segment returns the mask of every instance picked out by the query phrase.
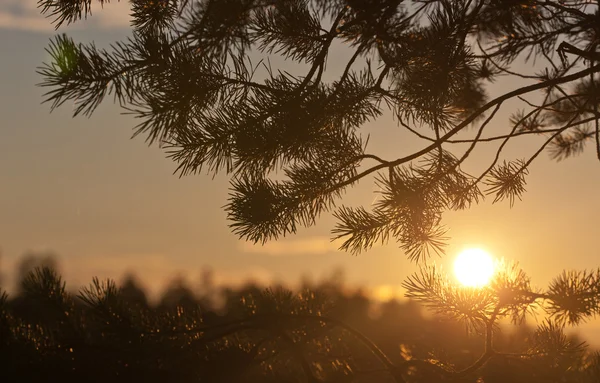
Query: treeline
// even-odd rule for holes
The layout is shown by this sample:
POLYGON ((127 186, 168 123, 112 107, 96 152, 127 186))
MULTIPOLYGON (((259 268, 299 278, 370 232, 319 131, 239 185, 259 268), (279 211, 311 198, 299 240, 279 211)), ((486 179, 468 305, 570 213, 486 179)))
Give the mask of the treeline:
MULTIPOLYGON (((0 380, 4 382, 80 381, 95 382, 307 382, 431 382, 443 380, 436 368, 457 372, 475 363, 483 349, 483 335, 461 323, 427 314, 415 303, 408 301, 374 302, 360 290, 347 288, 336 276, 316 283, 306 283, 294 292, 281 285, 266 289, 252 283, 237 288, 212 286, 207 274, 205 287, 195 291, 182 280, 175 281, 161 295, 157 302, 151 303, 132 275, 117 286, 116 282, 96 280, 75 294, 68 292, 51 259, 38 259, 21 263, 19 289, 10 297, 3 292, 0 302, 0 380), (401 371, 392 371, 392 366, 407 366, 401 371), (435 368, 424 368, 422 362, 435 368)), ((461 382, 598 382, 597 356, 579 347, 580 341, 574 338, 563 339, 573 346, 571 351, 534 348, 538 335, 526 326, 519 326, 494 337, 494 347, 504 353, 504 357, 491 359, 486 365, 470 374, 451 380, 461 382)))

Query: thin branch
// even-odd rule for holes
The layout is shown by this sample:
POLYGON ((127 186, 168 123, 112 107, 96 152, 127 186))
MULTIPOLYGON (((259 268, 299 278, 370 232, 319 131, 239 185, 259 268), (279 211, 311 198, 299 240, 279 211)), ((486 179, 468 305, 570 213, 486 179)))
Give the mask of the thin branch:
POLYGON ((299 362, 306 377, 308 383, 319 383, 319 381, 314 375, 311 368, 310 364, 297 343, 288 335, 283 331, 278 331, 277 333, 285 342, 289 344, 292 352, 299 362))
POLYGON ((558 9, 559 10, 569 14, 577 16, 582 19, 586 19, 590 21, 594 21, 592 15, 586 13, 574 8, 567 7, 556 2, 548 1, 540 2, 542 1, 537 1, 536 4, 539 5, 547 7, 553 7, 558 9))
POLYGON ((364 344, 386 367, 391 368, 395 367, 393 363, 385 353, 374 343, 366 336, 359 331, 339 320, 338 319, 321 316, 314 316, 302 314, 280 314, 279 317, 293 319, 295 318, 331 324, 344 329, 354 336, 364 344))
POLYGON ((381 89, 381 85, 383 81, 391 69, 391 67, 387 65, 386 65, 380 74, 373 88, 375 88, 372 90, 381 89))
POLYGON ((457 379, 465 377, 476 371, 485 365, 490 359, 497 354, 494 352, 488 352, 486 351, 471 365, 464 369, 456 371, 448 370, 440 366, 424 360, 413 359, 402 362, 399 368, 405 372, 411 367, 422 368, 426 368, 431 370, 443 377, 451 379, 457 379))
POLYGON ((349 162, 347 166, 358 161, 360 161, 364 159, 372 159, 377 161, 381 163, 382 164, 386 164, 389 162, 385 160, 384 160, 378 156, 371 154, 365 154, 355 157, 351 160, 349 162))
POLYGON ((409 367, 423 367, 432 369, 437 373, 442 376, 453 379, 461 378, 469 375, 483 367, 491 358, 497 355, 493 348, 493 328, 500 310, 500 305, 495 307, 495 308, 489 319, 487 319, 486 324, 485 351, 473 364, 459 371, 453 371, 447 370, 439 366, 426 361, 416 360, 410 360, 403 362, 402 367, 405 371, 409 367))
POLYGON ((489 123, 493 118, 501 107, 502 103, 498 103, 492 113, 488 117, 481 125, 476 136, 472 141, 472 143, 468 149, 467 149, 463 155, 457 162, 454 168, 458 168, 468 157, 479 141, 484 129, 489 123))
MULTIPOLYGON (((226 328, 222 331, 200 339, 204 342, 208 342, 216 340, 243 330, 253 329, 256 330, 269 330, 269 322, 273 320, 289 319, 292 320, 296 319, 333 325, 341 328, 347 331, 367 347, 390 371, 394 371, 396 367, 386 354, 374 343, 366 336, 357 330, 340 320, 323 316, 317 316, 305 314, 273 314, 264 316, 258 315, 245 319, 237 320, 212 326, 178 330, 171 331, 170 334, 186 334, 209 333, 217 329, 226 328)), ((146 335, 165 335, 161 333, 147 332, 146 335)))
MULTIPOLYGON (((529 46, 536 46, 544 42, 544 40, 557 36, 561 34, 569 32, 576 27, 581 26, 579 23, 574 25, 569 25, 544 34, 537 35, 538 37, 534 39, 527 40, 513 46, 501 47, 497 48, 494 52, 482 55, 473 55, 474 58, 481 59, 487 59, 505 54, 507 51, 516 50, 529 46)), ((493 47, 497 47, 502 44, 497 44, 493 47)), ((529 36, 530 38, 535 36, 529 36)))
MULTIPOLYGON (((482 138, 477 141, 482 142, 491 142, 504 139, 525 135, 539 135, 547 133, 554 133, 558 131, 563 131, 569 128, 581 125, 590 122, 599 120, 595 117, 591 117, 586 119, 563 126, 559 128, 551 129, 542 129, 531 131, 522 131, 511 133, 504 135, 482 138)), ((464 139, 462 140, 450 140, 446 142, 454 144, 467 143, 471 143, 475 140, 471 139, 464 139)))
POLYGON ((337 35, 336 30, 340 21, 346 13, 346 7, 337 16, 332 25, 328 34, 328 36, 323 45, 321 52, 317 56, 311 68, 301 84, 296 90, 297 94, 301 94, 311 80, 316 70, 323 65, 325 60, 331 44, 337 35))
POLYGON ((499 70, 507 74, 516 76, 521 78, 528 79, 535 79, 539 80, 541 76, 530 75, 526 75, 515 72, 503 67, 497 63, 493 60, 492 56, 488 56, 488 54, 484 47, 482 46, 480 41, 478 39, 477 44, 479 48, 482 52, 485 58, 493 65, 499 70))
POLYGON ((562 129, 557 130, 557 132, 551 135, 549 139, 544 142, 541 146, 530 158, 527 162, 525 162, 519 171, 520 172, 527 168, 543 151, 546 147, 551 142, 559 135, 565 130, 568 129, 565 127, 571 124, 572 124, 574 120, 578 118, 578 114, 575 114, 567 123, 562 129))
MULTIPOLYGON (((500 157, 502 151, 508 142, 513 136, 520 125, 524 123, 527 119, 533 115, 537 117, 541 111, 541 109, 534 109, 527 114, 522 117, 513 127, 509 135, 505 136, 504 140, 499 147, 496 152, 494 159, 487 169, 483 172, 480 175, 474 182, 473 185, 477 185, 494 167, 497 163, 500 157)), ((544 100, 543 104, 545 104, 551 94, 547 93, 544 100)))
MULTIPOLYGON (((600 127, 598 107, 597 90, 594 75, 590 74, 591 87, 592 93, 592 98, 593 106, 595 114, 595 132, 596 148, 596 152, 598 160, 600 160, 600 127)), ((593 65, 593 61, 591 61, 590 65, 593 65)))
MULTIPOLYGON (((420 133, 415 129, 412 128, 406 123, 401 119, 399 117, 399 123, 406 129, 418 137, 422 139, 424 139, 431 142, 435 142, 438 140, 435 138, 429 137, 420 133)), ((446 143, 452 143, 452 141, 447 139, 446 143)))
POLYGON ((486 328, 485 351, 487 353, 494 353, 493 344, 493 328, 497 319, 499 313, 502 306, 497 305, 494 310, 486 324, 486 328))
POLYGON ((563 41, 559 46, 557 50, 562 53, 567 53, 574 54, 580 57, 590 60, 592 64, 600 58, 600 52, 590 51, 584 51, 568 43, 563 41))
POLYGON ((378 165, 370 168, 326 190, 325 193, 329 193, 349 185, 363 178, 372 173, 390 166, 394 167, 413 160, 422 156, 437 148, 460 131, 488 109, 511 98, 534 91, 579 79, 593 73, 600 71, 600 64, 567 76, 553 79, 523 87, 507 93, 487 103, 483 106, 479 108, 466 119, 441 137, 438 141, 412 154, 387 163, 378 165))
MULTIPOLYGON (((342 85, 347 78, 350 72, 350 70, 352 66, 358 57, 362 52, 362 50, 366 47, 367 43, 365 42, 358 47, 353 55, 350 59, 345 68, 339 81, 339 85, 342 85)), ((334 92, 334 94, 336 93, 338 92, 334 92)))

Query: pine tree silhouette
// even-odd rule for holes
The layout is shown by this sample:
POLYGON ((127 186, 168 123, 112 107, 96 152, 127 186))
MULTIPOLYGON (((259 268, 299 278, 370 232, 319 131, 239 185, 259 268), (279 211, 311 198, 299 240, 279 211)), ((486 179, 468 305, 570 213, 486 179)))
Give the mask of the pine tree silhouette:
MULTIPOLYGON (((600 14, 597 2, 513 0, 408 1, 396 0, 132 0, 132 37, 105 50, 58 35, 48 49, 52 60, 39 69, 51 108, 73 101, 75 114, 91 115, 108 94, 140 121, 133 133, 165 147, 181 175, 224 172, 230 176, 232 192, 226 208, 233 232, 248 241, 263 242, 294 233, 301 226, 312 226, 323 212, 333 212, 337 220, 332 236, 343 240, 341 249, 358 254, 379 242, 396 241, 411 260, 422 261, 443 251, 447 240, 442 218, 444 211, 467 209, 490 194, 495 202, 507 200, 511 205, 524 194, 529 166, 545 151, 558 161, 581 152, 588 141, 594 141, 600 159, 598 92, 600 14), (400 127, 426 144, 423 149, 391 160, 370 152, 363 128, 386 113, 394 115, 400 127), (346 189, 373 176, 381 192, 371 208, 338 206, 346 189), (464 172, 475 148, 483 142, 498 143, 493 160, 478 175, 464 172), (508 101, 521 101, 522 109, 512 115, 507 133, 491 135, 486 128, 508 101), (523 159, 504 160, 506 144, 533 135, 543 142, 523 159), (326 68, 334 45, 343 45, 350 55, 341 72, 333 74, 326 68), (489 84, 504 75, 529 84, 497 95, 489 84), (277 55, 305 69, 300 75, 285 67, 273 68, 268 58, 277 55), (516 71, 514 63, 535 59, 544 63, 535 74, 516 71), (263 54, 265 61, 252 63, 253 54, 263 54)), ((341 320, 325 316, 310 294, 297 296, 281 289, 252 294, 221 323, 203 327, 197 314, 186 316, 184 312, 142 315, 123 302, 114 283, 96 281, 80 295, 87 308, 71 316, 72 304, 58 276, 41 268, 25 280, 27 294, 48 300, 48 307, 61 308, 47 318, 49 327, 24 327, 7 315, 10 357, 21 355, 10 347, 42 347, 53 338, 42 334, 62 334, 60 351, 37 354, 32 363, 46 363, 58 373, 117 373, 129 379, 236 381, 241 373, 282 382, 302 377, 309 381, 361 381, 364 371, 381 372, 398 382, 470 379, 487 371, 486 380, 500 379, 505 365, 521 366, 516 376, 532 381, 581 379, 598 371, 598 357, 583 356, 583 346, 564 335, 563 326, 577 324, 600 313, 600 271, 564 271, 543 292, 533 288, 527 275, 515 265, 508 265, 486 289, 467 289, 454 286, 440 270, 422 263, 421 270, 403 283, 410 298, 463 322, 484 340, 480 358, 461 368, 437 358, 413 358, 395 362, 369 338, 341 320), (495 343, 498 319, 509 318, 519 324, 533 307, 542 307, 550 318, 531 337, 530 348, 521 354, 501 351, 495 343), (108 354, 109 370, 93 362, 96 358, 81 356, 84 367, 71 372, 69 363, 88 345, 124 350, 108 354), (379 361, 377 367, 363 368, 361 356, 366 352, 379 361), (346 358, 329 359, 339 350, 346 358), (90 331, 81 328, 88 321, 93 324, 90 331), (36 342, 15 341, 31 336, 36 342)), ((54 18, 56 26, 73 23, 91 14, 92 0, 39 0, 42 12, 54 18)), ((25 368, 19 358, 14 365, 25 368)))

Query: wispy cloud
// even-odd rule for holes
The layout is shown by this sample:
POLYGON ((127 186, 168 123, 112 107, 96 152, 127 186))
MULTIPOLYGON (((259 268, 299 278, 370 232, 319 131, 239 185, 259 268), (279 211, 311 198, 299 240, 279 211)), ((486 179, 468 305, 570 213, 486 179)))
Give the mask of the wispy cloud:
MULTIPOLYGON (((54 27, 52 20, 42 15, 36 5, 36 1, 30 0, 2 0, 0 3, 0 28, 5 29, 21 30, 39 32, 54 32, 54 27)), ((80 21, 68 27, 70 29, 80 29, 92 27, 102 29, 106 29, 126 27, 130 24, 128 1, 122 1, 120 2, 111 2, 103 7, 98 3, 93 3, 92 7, 93 15, 89 17, 87 21, 80 21)))
POLYGON ((272 241, 263 244, 253 244, 249 242, 240 242, 239 246, 240 250, 247 253, 260 254, 272 256, 285 256, 308 255, 319 255, 338 251, 339 243, 331 241, 328 237, 317 236, 307 238, 272 241))

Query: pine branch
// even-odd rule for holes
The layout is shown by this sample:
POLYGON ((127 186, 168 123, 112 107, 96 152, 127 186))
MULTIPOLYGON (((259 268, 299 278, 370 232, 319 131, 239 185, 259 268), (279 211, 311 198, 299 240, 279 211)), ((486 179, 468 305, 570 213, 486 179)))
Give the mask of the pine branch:
MULTIPOLYGON (((376 173, 390 174, 389 179, 378 176, 386 192, 370 213, 363 209, 338 211, 339 224, 333 234, 344 239, 343 249, 357 253, 392 237, 411 260, 422 260, 432 253, 442 254, 446 240, 441 218, 445 210, 464 209, 483 199, 482 184, 499 200, 508 199, 511 204, 524 193, 527 168, 547 147, 553 159, 561 159, 583 151, 583 144, 594 135, 600 159, 600 122, 588 116, 598 116, 594 74, 600 71, 594 38, 596 16, 582 3, 527 0, 523 2, 453 1, 426 1, 411 5, 397 0, 364 3, 359 1, 255 0, 135 0, 131 2, 133 36, 107 50, 77 43, 65 36, 58 36, 48 48, 53 61, 39 69, 52 109, 72 100, 75 114, 89 115, 111 94, 122 107, 140 119, 133 136, 143 134, 150 143, 158 141, 176 163, 179 175, 225 171, 233 183, 227 210, 233 231, 242 238, 260 242, 297 232, 297 227, 314 225, 321 214, 333 210, 347 188, 376 173), (389 160, 368 152, 360 130, 386 113, 393 113, 405 129, 426 143, 422 149, 389 160), (548 138, 524 162, 510 161, 498 165, 507 142, 534 133, 548 138), (514 98, 533 110, 514 115, 510 133, 491 136, 484 134, 500 106, 514 98), (473 177, 463 171, 477 145, 501 140, 494 159, 485 171, 473 177), (537 82, 489 99, 487 85, 500 75, 537 82), (524 74, 510 66, 516 59, 544 58, 549 66, 534 74, 524 74), (339 45, 347 47, 348 55, 338 74, 328 73, 328 61, 339 45), (275 56, 304 66, 299 73, 272 67, 270 58, 275 56), (538 106, 521 96, 540 91, 545 100, 538 106), (446 153, 451 144, 469 143, 460 156, 446 153), (480 124, 470 139, 455 137, 473 124, 480 124), (249 52, 263 54, 263 61, 253 67, 249 52), (584 59, 591 62, 587 68, 571 73, 584 59), (584 123, 595 121, 595 131, 582 128, 584 123), (571 90, 560 85, 577 81, 571 90), (366 159, 378 162, 366 166, 366 159), (421 128, 433 130, 431 136, 421 128)), ((57 18, 57 25, 74 22, 91 13, 91 0, 40 0, 41 11, 57 18)))
POLYGON ((511 98, 537 90, 572 81, 600 71, 600 65, 595 66, 570 75, 523 87, 505 94, 487 103, 466 119, 441 137, 439 141, 424 148, 410 155, 390 161, 386 164, 380 164, 363 171, 354 177, 332 188, 334 190, 351 184, 381 169, 398 166, 411 161, 424 155, 435 149, 439 148, 442 144, 455 135, 472 122, 482 113, 493 106, 495 106, 511 98))

